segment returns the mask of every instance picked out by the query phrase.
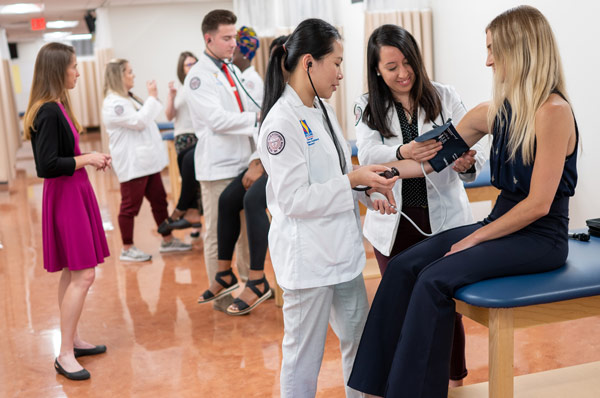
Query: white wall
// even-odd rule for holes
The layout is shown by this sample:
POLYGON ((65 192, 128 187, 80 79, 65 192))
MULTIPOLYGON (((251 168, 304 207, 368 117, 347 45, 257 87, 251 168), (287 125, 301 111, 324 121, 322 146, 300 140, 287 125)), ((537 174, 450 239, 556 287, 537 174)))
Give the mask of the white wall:
MULTIPOLYGON (((577 119, 582 144, 578 161, 579 179, 575 195, 570 204, 571 228, 585 227, 585 219, 600 217, 600 184, 596 174, 600 168, 600 136, 598 132, 598 117, 600 106, 597 91, 600 86, 600 54, 595 43, 600 36, 600 25, 596 22, 600 11, 600 3, 581 0, 572 0, 567 3, 557 0, 529 0, 528 4, 538 8, 547 18, 553 28, 561 53, 568 91, 577 119)), ((434 31, 435 80, 454 85, 469 108, 491 97, 491 71, 485 67, 485 27, 499 13, 522 2, 503 0, 490 0, 483 2, 479 0, 432 0, 434 31)))
MULTIPOLYGON (((133 92, 143 98, 147 97, 145 82, 152 79, 157 81, 160 101, 166 102, 169 81, 177 81, 176 68, 179 54, 183 51, 190 51, 199 56, 204 50, 204 43, 201 31, 201 23, 206 13, 214 9, 232 9, 232 1, 209 2, 130 6, 122 7, 110 7, 106 9, 111 39, 115 57, 129 59, 136 78, 133 92)), ((163 121, 167 119, 163 112, 156 120, 163 121)))

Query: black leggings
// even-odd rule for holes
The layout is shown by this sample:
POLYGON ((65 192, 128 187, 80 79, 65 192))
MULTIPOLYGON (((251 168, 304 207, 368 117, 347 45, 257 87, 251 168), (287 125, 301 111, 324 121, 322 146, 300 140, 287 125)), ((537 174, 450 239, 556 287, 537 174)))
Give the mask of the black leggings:
POLYGON ((176 208, 179 210, 184 211, 190 209, 198 209, 202 215, 203 213, 201 202, 199 202, 200 194, 200 186, 195 177, 195 163, 194 159, 195 153, 195 144, 185 149, 179 153, 177 158, 180 174, 182 179, 180 196, 176 208))
POLYGON ((246 192, 241 179, 245 175, 246 169, 230 183, 222 193, 219 199, 219 206, 217 232, 218 242, 218 260, 232 260, 235 245, 240 235, 241 225, 239 214, 242 209, 245 215, 250 257, 250 270, 260 271, 264 270, 264 265, 268 244, 268 233, 270 225, 266 210, 266 187, 267 177, 266 173, 256 180, 246 192))

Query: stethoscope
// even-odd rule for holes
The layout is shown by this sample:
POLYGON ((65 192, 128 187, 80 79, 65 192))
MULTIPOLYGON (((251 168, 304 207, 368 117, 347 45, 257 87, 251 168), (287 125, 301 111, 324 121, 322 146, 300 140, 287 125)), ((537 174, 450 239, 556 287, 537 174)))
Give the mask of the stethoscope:
POLYGON ((232 73, 236 80, 239 85, 250 100, 260 109, 263 108, 254 99, 248 92, 245 87, 240 80, 235 71, 235 68, 232 67, 232 63, 231 60, 223 59, 220 58, 216 56, 208 46, 206 46, 206 50, 216 59, 224 63, 229 71, 232 73))

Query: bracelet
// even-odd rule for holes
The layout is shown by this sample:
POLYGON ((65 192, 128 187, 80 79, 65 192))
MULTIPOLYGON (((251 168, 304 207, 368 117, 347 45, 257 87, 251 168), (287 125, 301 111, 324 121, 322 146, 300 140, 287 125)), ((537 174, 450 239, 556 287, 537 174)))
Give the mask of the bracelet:
POLYGON ((400 144, 397 149, 396 152, 396 158, 399 160, 405 160, 401 153, 401 149, 400 149, 403 145, 404 144, 400 144))

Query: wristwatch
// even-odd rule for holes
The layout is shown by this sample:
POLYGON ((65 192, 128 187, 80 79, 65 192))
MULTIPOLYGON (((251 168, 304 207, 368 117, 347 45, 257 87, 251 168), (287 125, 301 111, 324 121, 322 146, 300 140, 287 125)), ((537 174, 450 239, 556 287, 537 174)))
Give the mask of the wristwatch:
POLYGON ((404 145, 402 144, 400 144, 397 149, 396 152, 396 158, 399 160, 403 160, 406 159, 402 156, 400 148, 404 145))

